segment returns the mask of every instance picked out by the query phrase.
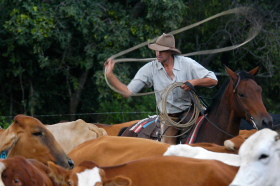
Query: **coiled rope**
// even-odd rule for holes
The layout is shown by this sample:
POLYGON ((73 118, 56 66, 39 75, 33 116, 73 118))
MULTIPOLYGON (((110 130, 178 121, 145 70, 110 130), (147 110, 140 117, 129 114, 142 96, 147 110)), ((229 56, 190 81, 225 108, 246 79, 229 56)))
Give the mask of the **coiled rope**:
MULTIPOLYGON (((192 97, 191 101, 192 101, 194 105, 193 109, 194 108, 192 115, 186 124, 181 122, 186 118, 180 118, 180 121, 177 121, 177 122, 171 119, 168 115, 167 107, 166 107, 168 95, 176 88, 180 87, 184 84, 181 82, 176 82, 174 83, 169 85, 164 93, 161 103, 162 106, 161 119, 167 122, 173 126, 179 128, 184 128, 185 130, 184 132, 179 135, 175 136, 172 136, 172 137, 176 137, 181 136, 188 132, 196 122, 198 118, 200 113, 200 109, 203 107, 200 103, 200 99, 199 98, 192 90, 188 90, 189 96, 192 97)), ((185 117, 188 116, 191 109, 189 109, 185 115, 185 117)), ((166 135, 162 134, 162 136, 171 137, 166 135)), ((188 107, 191 108, 192 104, 188 107)))

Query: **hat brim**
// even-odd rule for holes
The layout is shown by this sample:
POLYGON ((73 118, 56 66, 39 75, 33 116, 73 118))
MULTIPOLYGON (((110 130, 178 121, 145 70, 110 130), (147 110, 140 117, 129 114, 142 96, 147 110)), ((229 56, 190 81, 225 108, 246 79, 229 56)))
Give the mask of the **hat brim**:
POLYGON ((148 47, 153 50, 158 51, 166 51, 167 50, 175 52, 173 53, 176 54, 181 54, 180 50, 177 50, 179 49, 169 47, 163 46, 156 44, 149 44, 148 47))

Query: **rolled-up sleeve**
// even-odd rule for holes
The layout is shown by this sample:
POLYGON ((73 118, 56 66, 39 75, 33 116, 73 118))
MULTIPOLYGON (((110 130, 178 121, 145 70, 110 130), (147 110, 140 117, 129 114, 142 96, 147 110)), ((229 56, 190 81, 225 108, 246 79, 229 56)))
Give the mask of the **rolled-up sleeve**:
POLYGON ((135 94, 141 91, 142 88, 147 87, 152 87, 152 82, 150 72, 150 65, 149 63, 140 68, 139 70, 136 74, 135 76, 132 80, 128 85, 128 89, 133 93, 135 94))

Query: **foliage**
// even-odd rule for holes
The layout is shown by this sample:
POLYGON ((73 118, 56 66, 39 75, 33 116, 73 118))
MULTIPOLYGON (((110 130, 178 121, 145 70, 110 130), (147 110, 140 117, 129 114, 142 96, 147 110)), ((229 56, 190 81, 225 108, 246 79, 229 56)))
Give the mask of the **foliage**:
POLYGON ((12 119, 8 117, 5 117, 1 116, 0 119, 0 125, 2 129, 7 129, 10 125, 12 123, 12 119))

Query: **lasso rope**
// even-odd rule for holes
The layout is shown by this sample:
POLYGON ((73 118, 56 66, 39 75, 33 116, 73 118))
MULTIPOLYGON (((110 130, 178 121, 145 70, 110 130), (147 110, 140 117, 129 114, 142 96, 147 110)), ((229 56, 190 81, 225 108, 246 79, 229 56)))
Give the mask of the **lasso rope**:
MULTIPOLYGON (((194 108, 194 112, 191 118, 188 123, 184 124, 180 124, 181 121, 177 122, 174 121, 168 116, 166 108, 167 98, 170 92, 175 88, 182 85, 182 82, 178 82, 170 85, 163 90, 159 91, 165 93, 165 95, 162 101, 162 114, 165 120, 169 122, 172 126, 179 127, 188 128, 184 133, 188 132, 195 123, 199 115, 200 110, 196 105, 194 108)), ((218 53, 233 50, 242 46, 249 42, 257 36, 261 29, 261 25, 254 22, 253 26, 250 28, 248 36, 246 40, 242 43, 235 45, 227 47, 216 49, 206 50, 182 54, 182 56, 187 56, 202 55, 218 53)), ((255 10, 250 7, 240 7, 225 11, 210 17, 201 21, 168 33, 174 35, 190 29, 195 27, 206 22, 219 17, 231 14, 237 14, 246 16, 255 10)), ((146 62, 155 60, 157 58, 147 58, 141 59, 131 58, 119 59, 115 59, 116 58, 123 55, 156 41, 158 37, 152 39, 135 46, 111 56, 110 58, 114 58, 115 63, 136 61, 141 62, 146 62)), ((110 84, 107 78, 106 73, 106 67, 104 73, 105 80, 108 86, 113 90, 118 93, 123 94, 124 92, 117 89, 110 84)), ((136 96, 147 95, 155 93, 154 90, 153 92, 141 93, 134 94, 130 96, 136 96)), ((201 104, 199 99, 194 93, 193 95, 195 100, 197 104, 201 104)))
MULTIPOLYGON (((240 47, 244 45, 250 41, 257 36, 261 29, 261 25, 260 25, 255 22, 254 22, 253 26, 250 28, 248 37, 247 38, 244 42, 239 44, 227 47, 217 49, 207 50, 200 51, 183 54, 181 55, 183 56, 187 56, 202 55, 218 53, 233 50, 240 47)), ((201 21, 168 33, 168 34, 172 34, 174 35, 190 29, 216 18, 227 15, 232 14, 238 14, 246 16, 255 11, 253 8, 249 7, 238 7, 240 8, 236 8, 225 11, 210 17, 201 21)), ((135 46, 111 56, 112 57, 109 57, 115 59, 115 63, 126 62, 133 62, 131 61, 146 62, 151 61, 157 59, 155 58, 148 58, 140 59, 132 58, 116 59, 118 57, 128 53, 132 51, 147 45, 150 43, 155 42, 158 37, 152 39, 135 46)), ((122 94, 125 92, 115 89, 109 82, 106 75, 106 69, 105 67, 104 74, 105 80, 108 86, 113 90, 118 93, 122 94)), ((147 93, 140 93, 134 94, 131 96, 139 96, 152 94, 155 92, 149 92, 147 93)))

